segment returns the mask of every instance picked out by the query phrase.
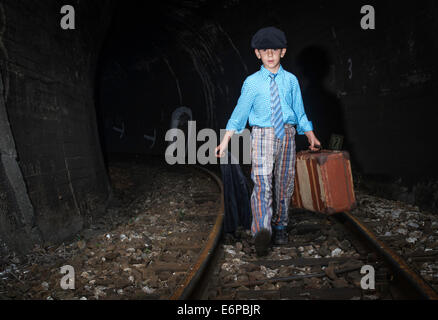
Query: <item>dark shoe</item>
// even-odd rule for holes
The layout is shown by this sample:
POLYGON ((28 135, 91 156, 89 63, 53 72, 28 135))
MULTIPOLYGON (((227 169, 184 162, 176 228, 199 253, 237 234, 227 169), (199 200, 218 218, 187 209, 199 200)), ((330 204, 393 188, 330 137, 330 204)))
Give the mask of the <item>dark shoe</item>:
POLYGON ((268 255, 268 251, 270 246, 271 240, 271 235, 269 231, 270 230, 264 229, 262 230, 256 234, 255 239, 255 246, 256 252, 259 257, 262 257, 268 255))
POLYGON ((276 246, 280 246, 287 245, 288 243, 288 233, 286 228, 282 229, 277 229, 273 228, 273 244, 276 246))

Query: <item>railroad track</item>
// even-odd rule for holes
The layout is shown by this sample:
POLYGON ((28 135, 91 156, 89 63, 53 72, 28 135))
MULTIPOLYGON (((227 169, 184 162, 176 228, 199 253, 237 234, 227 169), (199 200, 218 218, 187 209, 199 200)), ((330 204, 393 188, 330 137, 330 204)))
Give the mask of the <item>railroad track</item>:
POLYGON ((217 177, 208 173, 203 168, 195 169, 190 166, 182 167, 170 167, 164 164, 158 159, 137 156, 117 159, 111 163, 110 172, 116 196, 114 204, 109 207, 105 215, 95 220, 71 241, 60 244, 38 247, 27 255, 18 257, 12 252, 7 255, 0 266, 0 299, 41 300, 155 300, 182 299, 188 296, 198 285, 197 279, 205 273, 203 268, 209 262, 209 257, 218 244, 223 215, 223 200, 221 184, 217 177), (61 266, 71 266, 75 272, 75 290, 65 290, 60 284, 63 276, 60 272, 61 266))
POLYGON ((321 214, 300 210, 290 210, 289 245, 272 249, 270 255, 262 259, 256 257, 251 235, 240 231, 240 238, 228 243, 221 239, 224 209, 222 181, 213 172, 200 167, 187 166, 192 173, 174 168, 150 167, 141 161, 133 164, 128 162, 118 171, 123 183, 119 189, 131 196, 127 207, 121 204, 133 216, 105 217, 106 226, 88 230, 93 232, 79 241, 52 248, 41 248, 5 273, 0 284, 0 298, 9 299, 169 299, 176 300, 221 299, 257 299, 311 299, 315 300, 334 299, 438 299, 435 289, 411 267, 436 258, 433 254, 411 257, 410 264, 398 255, 396 248, 375 235, 356 215, 345 213, 329 217, 321 214), (76 291, 63 291, 59 285, 62 276, 58 267, 63 265, 72 265, 77 273, 76 291), (375 287, 365 291, 360 285, 364 275, 360 273, 364 266, 371 266, 375 273, 375 287), (138 184, 126 172, 132 172, 138 181, 158 181, 158 184, 133 192, 129 186, 138 184))
POLYGON ((218 206, 217 217, 214 225, 210 232, 210 234, 196 262, 191 268, 182 283, 179 285, 170 299, 173 300, 177 300, 190 299, 201 290, 205 287, 205 282, 209 275, 209 268, 211 265, 219 244, 222 228, 224 213, 224 206, 223 187, 222 183, 216 175, 209 171, 201 167, 197 166, 197 169, 209 176, 216 182, 220 190, 220 205, 218 206))
MULTIPOLYGON (((282 299, 317 300, 357 300, 438 299, 438 295, 434 288, 413 270, 399 255, 380 239, 364 224, 350 213, 344 213, 333 216, 328 216, 301 210, 292 210, 290 216, 290 240, 287 246, 274 248, 268 257, 261 259, 256 257, 251 237, 248 233, 242 232, 241 238, 227 245, 219 242, 222 220, 223 202, 221 202, 215 226, 195 266, 172 297, 172 299, 212 299, 227 300, 231 299, 248 300, 282 299), (374 272, 374 286, 369 287, 371 283, 362 279, 369 274, 360 271, 374 272), (364 290, 363 285, 369 286, 364 290)), ((201 169, 213 178, 223 191, 221 181, 211 172, 201 169)))

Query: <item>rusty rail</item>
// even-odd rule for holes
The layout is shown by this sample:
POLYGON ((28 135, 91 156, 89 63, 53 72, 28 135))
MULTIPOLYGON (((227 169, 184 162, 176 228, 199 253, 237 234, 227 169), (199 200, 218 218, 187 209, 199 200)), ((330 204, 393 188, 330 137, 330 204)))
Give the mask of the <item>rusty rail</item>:
POLYGON ((345 212, 340 215, 352 224, 355 228, 374 248, 389 264, 412 288, 414 288, 418 295, 427 300, 438 300, 438 293, 420 276, 406 263, 402 257, 401 257, 393 250, 383 242, 377 238, 375 234, 370 230, 358 219, 348 212, 345 212))
POLYGON ((189 299, 199 283, 201 278, 213 255, 213 254, 217 247, 221 236, 224 214, 224 194, 222 181, 211 171, 199 166, 193 166, 203 172, 215 180, 220 189, 221 197, 221 202, 218 211, 218 216, 208 238, 204 248, 200 254, 197 261, 192 267, 185 278, 171 297, 170 300, 185 300, 189 299))

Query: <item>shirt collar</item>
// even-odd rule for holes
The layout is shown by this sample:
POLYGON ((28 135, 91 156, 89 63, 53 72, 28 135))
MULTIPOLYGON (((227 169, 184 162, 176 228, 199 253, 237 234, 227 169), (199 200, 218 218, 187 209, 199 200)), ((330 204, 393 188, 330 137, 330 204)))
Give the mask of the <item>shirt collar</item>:
MULTIPOLYGON (((264 67, 264 65, 262 65, 260 70, 262 74, 263 77, 267 79, 271 78, 268 76, 270 76, 271 72, 264 67)), ((283 68, 281 64, 277 73, 278 77, 279 76, 283 73, 284 69, 283 68)))

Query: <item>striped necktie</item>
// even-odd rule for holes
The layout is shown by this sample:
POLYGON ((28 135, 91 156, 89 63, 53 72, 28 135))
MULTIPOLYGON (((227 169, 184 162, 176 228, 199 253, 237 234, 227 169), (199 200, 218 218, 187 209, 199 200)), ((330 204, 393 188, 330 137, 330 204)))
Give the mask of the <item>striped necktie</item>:
POLYGON ((282 140, 285 134, 283 118, 283 113, 282 115, 280 100, 279 96, 278 87, 275 81, 276 75, 270 73, 271 81, 270 87, 271 95, 271 103, 272 113, 271 120, 275 130, 275 134, 278 139, 282 140))

